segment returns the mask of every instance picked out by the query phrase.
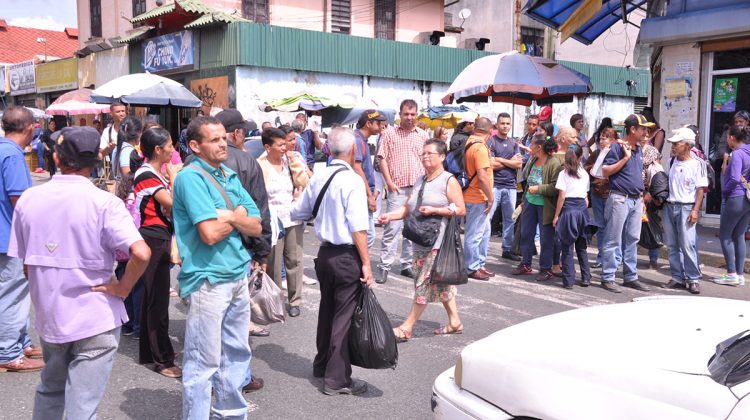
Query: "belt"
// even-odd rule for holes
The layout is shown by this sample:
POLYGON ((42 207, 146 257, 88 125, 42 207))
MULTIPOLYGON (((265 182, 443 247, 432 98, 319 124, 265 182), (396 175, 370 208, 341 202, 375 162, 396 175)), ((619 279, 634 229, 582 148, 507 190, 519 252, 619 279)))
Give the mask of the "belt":
POLYGON ((610 190, 610 194, 614 194, 627 197, 627 198, 634 199, 640 199, 642 195, 638 194, 628 194, 620 191, 614 190, 610 190))
POLYGON ((335 244, 325 241, 321 243, 321 247, 331 248, 348 249, 356 249, 354 245, 352 244, 335 244))
POLYGON ((685 205, 694 206, 695 202, 681 202, 671 201, 667 201, 668 204, 677 205, 685 205))

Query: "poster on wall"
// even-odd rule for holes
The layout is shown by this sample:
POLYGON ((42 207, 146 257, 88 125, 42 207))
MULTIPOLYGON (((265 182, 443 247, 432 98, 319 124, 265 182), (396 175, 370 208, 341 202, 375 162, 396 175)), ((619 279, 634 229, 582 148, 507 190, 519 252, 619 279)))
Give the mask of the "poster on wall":
POLYGON ((715 81, 715 85, 713 95, 713 112, 735 112, 736 108, 736 103, 738 82, 738 78, 717 78, 715 81))
POLYGON ((194 65, 194 52, 193 33, 190 31, 182 31, 174 33, 168 34, 149 39, 142 43, 143 58, 142 67, 144 71, 153 72, 180 69, 192 69, 194 65))
POLYGON ((202 101, 201 108, 205 115, 211 115, 212 108, 228 109, 228 76, 216 77, 192 80, 190 83, 190 91, 194 94, 202 101))
POLYGON ((36 92, 36 84, 34 62, 32 59, 24 62, 8 65, 10 91, 12 96, 27 94, 36 92))

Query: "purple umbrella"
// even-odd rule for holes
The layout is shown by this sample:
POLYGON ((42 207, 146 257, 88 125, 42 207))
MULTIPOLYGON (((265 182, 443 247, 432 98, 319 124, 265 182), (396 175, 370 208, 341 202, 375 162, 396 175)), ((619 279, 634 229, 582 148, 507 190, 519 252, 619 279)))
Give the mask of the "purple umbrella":
POLYGON ((566 67, 552 60, 522 54, 516 51, 512 51, 501 54, 485 56, 470 63, 456 78, 449 88, 448 93, 443 99, 443 104, 448 104, 455 100, 459 102, 477 102, 491 100, 495 102, 505 102, 529 106, 532 102, 543 103, 571 101, 574 96, 582 96, 591 91, 592 87, 589 77, 566 67))

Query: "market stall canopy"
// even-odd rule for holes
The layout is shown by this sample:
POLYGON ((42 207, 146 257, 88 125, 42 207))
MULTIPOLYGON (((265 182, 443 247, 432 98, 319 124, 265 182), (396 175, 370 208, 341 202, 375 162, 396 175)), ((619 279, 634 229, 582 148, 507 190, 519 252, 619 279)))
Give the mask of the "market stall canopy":
MULTIPOLYGON (((24 107, 27 109, 32 112, 33 118, 38 119, 42 118, 47 119, 51 118, 51 115, 48 114, 43 110, 37 108, 31 107, 24 107)), ((4 111, 0 111, 0 116, 1 118, 4 113, 4 111)))
POLYGON ((164 77, 148 73, 138 73, 117 77, 91 92, 91 102, 109 104, 118 100, 129 105, 144 106, 169 106, 195 108, 201 106, 201 101, 192 93, 180 83, 164 77))
POLYGON ((590 45, 603 33, 618 21, 628 22, 627 15, 636 9, 644 10, 642 6, 647 3, 647 0, 529 0, 524 9, 525 14, 537 21, 562 33, 563 41, 569 36, 586 45, 590 45))
POLYGON ((337 106, 326 108, 321 111, 321 123, 323 127, 329 127, 335 124, 345 125, 356 124, 362 113, 367 110, 374 109, 382 113, 388 120, 388 124, 393 124, 396 113, 394 109, 380 107, 377 102, 371 99, 362 99, 355 104, 354 107, 345 107, 337 106))
POLYGON ((428 127, 433 130, 440 126, 450 129, 453 129, 462 119, 467 118, 474 120, 480 115, 464 105, 459 106, 443 106, 429 107, 422 110, 418 116, 417 121, 426 123, 428 127))
POLYGON ((582 96, 591 91, 592 87, 589 77, 551 60, 522 54, 516 51, 512 51, 501 54, 485 56, 470 63, 456 78, 449 88, 448 93, 442 101, 445 105, 455 100, 459 102, 484 102, 488 100, 530 106, 533 100, 539 104, 555 102, 570 102, 574 96, 582 96))
POLYGON ((299 93, 292 96, 284 98, 267 101, 259 106, 260 110, 264 112, 278 111, 287 112, 294 112, 302 110, 309 111, 319 111, 331 107, 337 107, 350 109, 356 107, 356 101, 350 98, 332 98, 306 93, 299 93))
POLYGON ((46 113, 52 115, 77 115, 90 114, 109 113, 109 106, 105 104, 101 104, 91 103, 90 99, 92 90, 87 88, 81 88, 64 94, 56 100, 46 109, 46 113))

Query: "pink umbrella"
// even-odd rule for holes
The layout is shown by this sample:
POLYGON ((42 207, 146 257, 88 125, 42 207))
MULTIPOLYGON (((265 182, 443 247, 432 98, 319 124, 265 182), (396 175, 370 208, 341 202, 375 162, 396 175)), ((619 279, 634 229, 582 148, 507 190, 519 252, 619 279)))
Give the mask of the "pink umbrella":
POLYGON ((64 94, 56 100, 46 109, 46 113, 52 115, 75 115, 90 114, 109 113, 109 105, 105 104, 98 104, 89 102, 92 90, 87 88, 81 88, 64 94))

